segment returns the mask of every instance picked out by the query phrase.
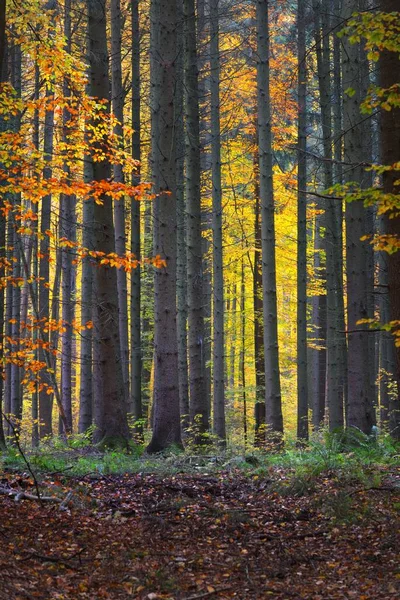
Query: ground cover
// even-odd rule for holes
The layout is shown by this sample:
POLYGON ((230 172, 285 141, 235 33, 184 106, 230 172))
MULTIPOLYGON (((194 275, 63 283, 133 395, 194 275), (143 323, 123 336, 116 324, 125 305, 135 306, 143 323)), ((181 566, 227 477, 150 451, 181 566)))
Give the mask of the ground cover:
MULTIPOLYGON (((105 466, 115 465, 118 456, 100 457, 102 466, 87 473, 77 474, 65 461, 62 469, 36 473, 41 495, 51 499, 41 503, 28 497, 37 495, 34 480, 28 470, 4 464, 0 480, 0 600, 53 599, 112 599, 165 600, 293 598, 316 599, 325 598, 386 599, 399 597, 400 470, 396 456, 380 463, 360 463, 353 452, 319 457, 313 453, 288 454, 264 461, 259 457, 237 458, 180 456, 136 461, 136 473, 104 473, 105 466)), ((72 465, 82 465, 82 452, 75 451, 67 456, 72 465)))

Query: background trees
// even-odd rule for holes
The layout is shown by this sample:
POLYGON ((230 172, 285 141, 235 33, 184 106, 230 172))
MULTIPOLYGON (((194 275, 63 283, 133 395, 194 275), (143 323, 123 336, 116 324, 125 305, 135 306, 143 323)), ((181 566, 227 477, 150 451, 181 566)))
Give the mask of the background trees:
POLYGON ((0 322, 5 379, 1 392, 4 409, 35 439, 55 433, 55 406, 61 404, 67 429, 86 431, 94 424, 94 441, 125 443, 130 436, 128 420, 139 435, 152 429, 149 451, 158 451, 195 433, 194 440, 212 429, 221 442, 242 442, 256 424, 259 444, 265 442, 265 432, 309 435, 309 417, 314 427, 351 425, 369 433, 374 422, 398 432, 398 354, 390 333, 372 333, 368 323, 378 319, 398 329, 398 219, 397 168, 369 170, 372 163, 394 166, 399 160, 395 139, 398 104, 397 12, 389 0, 378 14, 360 2, 361 16, 351 21, 354 3, 347 0, 301 2, 197 2, 88 0, 72 10, 70 0, 57 4, 31 0, 8 6, 3 51, 0 147, 1 209, 0 232, 2 293, 0 322), (369 67, 379 59, 380 83, 369 67), (374 235, 378 256, 364 236, 374 235), (343 241, 343 201, 345 197, 346 237, 343 241), (379 125, 375 113, 383 102, 379 125), (378 196, 381 177, 385 197, 378 196), (388 289, 387 303, 378 295, 388 289))

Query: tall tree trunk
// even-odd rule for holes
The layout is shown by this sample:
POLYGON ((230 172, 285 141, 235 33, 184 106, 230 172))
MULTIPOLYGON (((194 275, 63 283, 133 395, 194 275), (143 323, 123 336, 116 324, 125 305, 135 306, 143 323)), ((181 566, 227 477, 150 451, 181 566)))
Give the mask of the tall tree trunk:
MULTIPOLYGON (((15 359, 11 366, 11 383, 10 390, 11 412, 15 420, 15 430, 19 432, 22 416, 21 364, 19 364, 18 353, 21 348, 20 342, 21 332, 20 324, 21 308, 21 287, 17 284, 13 291, 12 300, 12 316, 11 337, 13 341, 13 353, 15 353, 15 359)), ((11 66, 11 82, 16 93, 17 97, 21 97, 22 89, 22 85, 21 60, 22 62, 21 47, 15 44, 10 50, 11 66)), ((21 261, 19 245, 19 236, 14 225, 13 238, 13 257, 12 276, 16 282, 21 278, 21 261)), ((12 128, 15 133, 19 132, 21 124, 19 113, 12 118, 12 128)), ((21 205, 21 194, 16 194, 13 199, 16 206, 21 205)))
MULTIPOLYGON (((119 146, 123 148, 124 98, 124 93, 122 81, 122 56, 121 52, 122 38, 121 0, 111 0, 111 69, 112 91, 112 104, 113 112, 117 120, 114 130, 119 142, 119 146)), ((129 395, 129 349, 128 326, 128 306, 127 275, 124 269, 120 267, 117 272, 118 306, 120 349, 120 357, 123 376, 125 400, 128 411, 132 412, 133 408, 129 395)), ((115 251, 120 256, 124 256, 126 252, 125 213, 125 201, 123 197, 114 202, 115 244, 115 251)), ((113 164, 113 170, 114 182, 124 183, 124 178, 122 164, 113 164)))
MULTIPOLYGON (((337 227, 335 200, 325 199, 325 239, 326 273, 327 317, 327 340, 326 349, 327 353, 326 376, 326 404, 330 430, 343 426, 343 387, 339 380, 339 346, 338 337, 339 329, 338 308, 339 304, 338 297, 337 275, 338 261, 337 256, 342 252, 339 246, 340 236, 337 227)), ((329 39, 330 28, 329 17, 329 8, 326 1, 314 0, 313 4, 315 24, 316 47, 323 144, 324 189, 328 189, 333 183, 332 113, 331 99, 332 95, 330 75, 331 57, 329 39)))
MULTIPOLYGON (((6 0, 0 0, 0 88, 6 80, 5 68, 6 40, 5 27, 6 29, 6 0)), ((5 247, 6 249, 6 217, 0 209, 0 278, 4 276, 5 272, 4 263, 6 256, 5 247)), ((5 450, 6 446, 3 424, 3 419, 2 414, 4 406, 4 366, 2 361, 0 367, 0 450, 5 450)), ((0 285, 0 344, 3 349, 4 345, 4 316, 5 310, 4 302, 5 298, 4 287, 0 285)), ((3 117, 0 117, 0 132, 4 132, 5 124, 3 117)), ((0 207, 1 208, 3 203, 2 201, 0 207)))
POLYGON ((307 370, 307 223, 306 218, 307 198, 306 189, 307 183, 306 136, 307 119, 306 98, 306 34, 305 11, 305 0, 298 0, 297 30, 298 34, 298 114, 298 185, 297 246, 297 408, 297 435, 299 439, 308 439, 308 393, 307 370))
MULTIPOLYGON (((117 276, 115 268, 107 266, 100 266, 94 270, 93 285, 93 308, 94 366, 93 371, 94 417, 96 428, 93 441, 106 445, 126 445, 129 435, 127 421, 122 368, 120 357, 120 345, 118 311, 117 276)), ((99 100, 109 100, 108 58, 106 28, 106 7, 105 0, 87 0, 90 68, 90 95, 99 100)), ((102 195, 102 205, 95 203, 94 209, 95 249, 109 254, 115 250, 115 236, 113 220, 113 203, 110 197, 102 195)), ((108 180, 111 175, 111 168, 108 159, 93 162, 93 175, 96 182, 108 180)))
MULTIPOLYGON (((333 129, 334 151, 334 182, 341 185, 343 181, 342 149, 343 135, 342 121, 343 117, 343 95, 341 69, 341 41, 336 32, 341 26, 341 6, 342 0, 334 0, 334 14, 332 28, 335 27, 333 37, 333 63, 334 67, 333 78, 333 129)), ((336 201, 335 206, 336 229, 338 233, 337 248, 337 266, 335 270, 337 279, 338 317, 338 327, 337 336, 339 348, 338 353, 338 374, 339 382, 342 388, 343 404, 347 411, 347 353, 346 328, 343 273, 344 269, 343 258, 343 205, 342 201, 336 201)))
POLYGON ((183 6, 181 1, 178 1, 178 44, 176 98, 176 126, 177 152, 176 161, 177 193, 177 328, 180 408, 182 435, 185 436, 190 423, 187 341, 187 249, 186 226, 185 191, 184 169, 185 157, 184 103, 184 58, 183 54, 184 38, 183 6))
POLYGON ((152 61, 151 84, 153 88, 152 109, 152 147, 153 179, 157 197, 155 201, 155 254, 161 256, 166 262, 166 266, 158 269, 155 275, 155 322, 154 345, 155 356, 154 383, 154 406, 153 435, 147 450, 151 452, 158 452, 173 444, 181 445, 179 403, 176 307, 176 188, 175 87, 176 83, 177 13, 176 0, 152 0, 151 18, 158 14, 162 15, 162 21, 152 22, 153 38, 151 43, 152 61))
MULTIPOLYGON (((81 283, 81 324, 84 328, 81 333, 80 340, 80 379, 79 402, 79 418, 78 429, 80 434, 86 432, 92 424, 93 420, 93 333, 91 328, 85 328, 87 323, 92 321, 93 317, 92 303, 93 293, 93 280, 94 260, 89 256, 84 256, 82 260, 81 283)), ((90 251, 95 249, 94 244, 94 201, 92 197, 83 202, 82 215, 82 246, 90 251)), ((92 157, 87 153, 84 157, 83 178, 85 183, 91 183, 94 177, 92 157)), ((87 49, 89 49, 89 39, 88 34, 86 38, 87 49)), ((87 93, 90 94, 90 83, 87 87, 87 93)), ((86 129, 85 135, 88 142, 88 129, 86 129)))
POLYGON ((188 326, 189 381, 190 416, 191 421, 199 435, 207 431, 209 426, 209 413, 207 399, 205 392, 204 327, 203 302, 202 294, 203 276, 200 188, 200 140, 199 117, 198 64, 197 57, 195 0, 183 0, 185 31, 184 37, 185 43, 184 85, 185 93, 186 156, 185 185, 187 216, 187 280, 188 326))
MULTIPOLYGON (((366 213, 362 200, 346 203, 346 246, 348 341, 348 425, 355 427, 366 433, 370 433, 374 420, 368 369, 366 367, 369 363, 369 351, 368 332, 365 325, 361 326, 357 325, 358 320, 368 317, 367 297, 368 293, 368 280, 366 242, 360 240, 366 231, 366 213)), ((344 161, 352 166, 346 169, 345 182, 356 182, 363 188, 364 180, 362 164, 363 158, 363 147, 360 108, 361 97, 360 72, 360 53, 359 44, 352 44, 344 37, 343 68, 343 87, 346 92, 350 87, 353 91, 344 95, 344 161)), ((349 18, 356 7, 353 0, 343 0, 343 19, 349 18)))
POLYGON ((213 431, 224 444, 226 435, 225 414, 224 371, 224 300, 223 277, 222 226, 222 200, 221 167, 220 114, 220 61, 219 38, 219 0, 210 0, 210 67, 211 75, 210 80, 211 102, 211 142, 212 164, 212 202, 213 212, 212 216, 213 236, 213 431))
POLYGON ((254 322, 254 342, 256 386, 255 421, 255 446, 262 446, 265 440, 265 370, 264 347, 263 318, 262 274, 261 251, 261 226, 260 203, 259 170, 258 150, 254 153, 253 164, 254 179, 255 215, 255 243, 253 277, 253 300, 254 322))
POLYGON ((269 61, 270 51, 269 22, 268 18, 269 6, 268 0, 257 0, 257 47, 258 53, 257 76, 258 102, 258 132, 259 150, 262 251, 264 338, 265 356, 266 400, 266 424, 270 431, 266 433, 283 434, 283 425, 279 362, 276 283, 274 206, 272 160, 272 145, 270 91, 270 76, 269 61))
POLYGON ((240 368, 241 378, 242 396, 243 418, 243 436, 245 449, 247 448, 248 438, 247 408, 246 372, 246 363, 245 359, 246 353, 245 347, 246 341, 246 324, 245 301, 246 288, 245 283, 244 254, 242 255, 241 264, 241 333, 240 368))
MULTIPOLYGON (((141 271, 139 265, 131 274, 131 319, 130 323, 131 327, 131 401, 134 418, 137 424, 135 428, 136 434, 141 441, 143 426, 141 422, 143 417, 142 398, 142 359, 141 314, 141 271)), ((132 0, 131 5, 132 61, 132 158, 138 162, 137 170, 134 174, 132 183, 136 185, 140 183, 141 137, 141 103, 140 50, 139 1, 140 0, 132 0)), ((131 251, 136 257, 141 257, 141 246, 140 203, 131 198, 131 251)))
MULTIPOLYGON (((384 165, 393 165, 400 160, 400 108, 394 108, 390 111, 381 110, 381 160, 384 165)), ((388 281, 390 313, 390 321, 400 321, 400 250, 388 256, 388 281)), ((381 53, 380 64, 380 85, 386 89, 400 82, 400 63, 398 52, 385 50, 381 53)), ((393 400, 393 406, 391 418, 391 434, 400 440, 400 345, 395 348, 395 369, 394 378, 397 385, 396 396, 393 400)), ((391 170, 384 173, 383 180, 384 193, 390 193, 399 194, 399 187, 397 183, 400 177, 399 171, 391 170)), ((390 235, 400 239, 400 217, 398 213, 394 218, 385 218, 386 231, 390 235)), ((382 0, 380 4, 381 11, 389 12, 399 11, 398 2, 394 0, 382 0)))
MULTIPOLYGON (((52 199, 50 194, 42 198, 40 218, 40 243, 39 250, 40 254, 39 273, 39 281, 40 281, 38 302, 40 318, 46 321, 49 317, 49 289, 48 285, 50 274, 50 240, 47 233, 50 229, 51 223, 51 205, 52 199)), ((46 165, 43 172, 44 179, 50 179, 52 175, 51 163, 53 156, 54 126, 54 110, 50 102, 50 98, 53 93, 49 85, 46 90, 46 95, 49 100, 49 104, 46 108, 44 127, 44 143, 43 151, 46 165)), ((47 394, 47 389, 45 388, 39 392, 39 434, 41 438, 52 434, 52 417, 53 399, 52 395, 47 394)), ((42 350, 39 354, 40 360, 44 362, 44 354, 42 350)), ((42 377, 45 383, 49 383, 48 379, 43 372, 42 377)), ((49 335, 44 333, 45 342, 49 341, 49 335)))
MULTIPOLYGON (((61 397, 69 428, 72 430, 72 355, 73 333, 72 322, 74 318, 74 309, 73 286, 74 278, 73 253, 71 248, 67 246, 62 249, 62 317, 63 325, 61 355, 61 397)), ((60 233, 61 237, 73 242, 75 238, 75 207, 76 201, 75 196, 62 194, 61 199, 61 210, 60 233)), ((64 6, 64 32, 66 43, 66 52, 71 53, 71 0, 66 0, 64 6)), ((68 139, 70 115, 67 109, 64 109, 63 118, 63 139, 66 144, 68 139)), ((71 92, 67 81, 64 81, 64 98, 70 98, 71 92)), ((65 163, 64 168, 65 177, 68 181, 71 176, 71 168, 65 163)))

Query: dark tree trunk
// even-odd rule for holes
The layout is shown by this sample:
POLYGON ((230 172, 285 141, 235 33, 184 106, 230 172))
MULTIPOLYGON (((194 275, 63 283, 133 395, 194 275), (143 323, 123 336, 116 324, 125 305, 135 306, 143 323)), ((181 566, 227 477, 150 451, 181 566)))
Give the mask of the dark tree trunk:
POLYGON ((166 261, 166 265, 156 271, 154 291, 155 295, 154 371, 153 434, 147 452, 158 452, 174 444, 181 446, 179 402, 178 365, 176 309, 176 171, 175 97, 177 46, 177 9, 175 0, 153 0, 151 13, 153 38, 151 44, 152 60, 151 85, 153 89, 151 110, 152 114, 152 147, 153 179, 155 190, 158 195, 155 201, 155 219, 154 252, 166 261), (162 20, 156 16, 162 14, 162 20))
MULTIPOLYGON (((400 161, 400 108, 393 108, 389 111, 381 110, 381 159, 383 165, 392 165, 400 161)), ((400 250, 388 256, 387 265, 387 277, 389 293, 389 312, 391 321, 400 321, 400 250)), ((392 51, 384 50, 381 55, 380 64, 380 85, 386 89, 400 82, 400 63, 398 51, 392 51)), ((395 369, 394 376, 397 386, 397 395, 391 408, 391 434, 398 439, 400 438, 400 346, 396 346, 395 351, 395 369)), ((397 182, 400 178, 400 171, 391 170, 385 172, 383 179, 384 193, 400 194, 400 190, 397 182)), ((386 232, 390 235, 400 239, 400 217, 398 213, 394 218, 386 218, 386 232)), ((398 0, 381 0, 380 9, 386 12, 399 11, 398 0)))
MULTIPOLYGON (((120 358, 120 345, 118 311, 117 276, 115 268, 101 265, 94 269, 93 286, 93 328, 94 350, 93 381, 94 405, 94 420, 95 426, 94 441, 104 446, 111 445, 127 445, 129 434, 127 420, 122 369, 120 358)), ((110 88, 109 84, 105 0, 87 0, 90 70, 90 94, 97 99, 109 101, 110 88)), ((94 203, 94 237, 96 250, 109 254, 115 251, 115 243, 113 217, 113 200, 104 194, 101 205, 94 203)), ((108 180, 111 175, 111 166, 107 159, 93 162, 93 177, 96 182, 108 180)))

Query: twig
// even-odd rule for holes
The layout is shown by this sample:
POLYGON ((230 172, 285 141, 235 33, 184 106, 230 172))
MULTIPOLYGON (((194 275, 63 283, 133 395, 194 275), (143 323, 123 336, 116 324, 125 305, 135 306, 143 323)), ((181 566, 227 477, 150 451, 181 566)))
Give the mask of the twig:
POLYGON ((30 464, 30 463, 25 455, 19 442, 19 436, 14 424, 11 419, 9 419, 7 415, 5 415, 2 410, 2 415, 12 430, 17 448, 23 459, 33 479, 35 487, 37 494, 37 500, 42 504, 40 491, 38 482, 35 474, 30 464))
POLYGON ((60 507, 65 507, 67 503, 72 498, 72 491, 68 492, 68 493, 64 499, 59 498, 55 496, 39 496, 22 491, 16 490, 9 488, 4 487, 0 487, 0 494, 15 497, 15 501, 19 501, 23 499, 27 499, 31 500, 38 501, 43 505, 44 502, 50 502, 59 503, 60 507))

